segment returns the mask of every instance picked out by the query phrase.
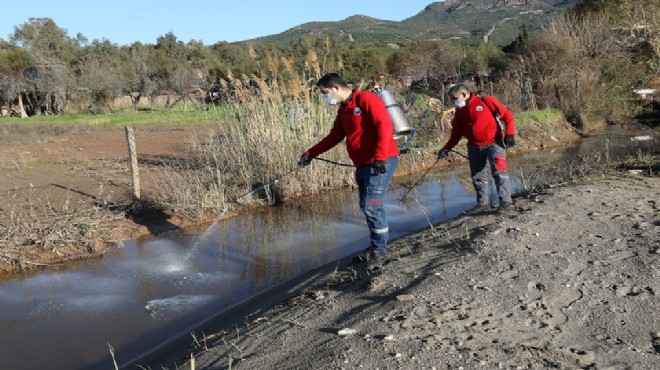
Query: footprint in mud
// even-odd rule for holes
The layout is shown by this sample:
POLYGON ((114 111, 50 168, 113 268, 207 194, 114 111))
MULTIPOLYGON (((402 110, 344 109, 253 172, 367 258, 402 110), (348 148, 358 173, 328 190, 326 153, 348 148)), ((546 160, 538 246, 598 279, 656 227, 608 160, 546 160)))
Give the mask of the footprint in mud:
POLYGON ((524 304, 520 306, 521 310, 528 312, 529 317, 525 320, 525 324, 530 327, 538 329, 543 328, 550 326, 549 322, 553 319, 553 315, 549 312, 548 308, 541 300, 537 300, 528 304, 524 304))
POLYGON ((504 321, 500 318, 495 318, 493 314, 489 314, 487 318, 481 318, 477 319, 470 324, 469 327, 474 330, 480 331, 484 333, 495 334, 501 332, 501 328, 504 321))
POLYGON ((545 286, 541 283, 534 281, 529 281, 527 286, 527 290, 528 290, 527 296, 530 301, 540 300, 543 296, 543 291, 545 290, 545 286))
POLYGON ((594 352, 574 348, 570 348, 568 351, 572 354, 577 356, 577 360, 579 365, 583 368, 591 366, 596 362, 596 356, 594 352))
POLYGON ((582 272, 587 266, 583 263, 579 262, 570 262, 569 266, 561 272, 563 273, 561 274, 571 277, 579 276, 582 272))
POLYGON ((518 278, 519 274, 518 270, 511 264, 507 264, 507 266, 503 269, 499 271, 499 274, 502 279, 507 280, 512 280, 518 278))
POLYGON ((582 299, 584 295, 581 289, 566 289, 561 291, 558 295, 551 297, 546 304, 549 308, 548 310, 549 314, 553 316, 553 319, 547 321, 548 324, 557 328, 569 321, 569 315, 563 310, 570 310, 572 305, 582 299))
POLYGON ((632 296, 637 296, 643 294, 648 294, 655 297, 655 292, 652 288, 648 286, 644 287, 636 286, 622 285, 624 286, 613 285, 612 288, 615 292, 617 296, 621 297, 632 296))
POLYGON ((581 299, 583 295, 582 291, 578 289, 564 289, 557 295, 551 295, 545 294, 545 287, 541 284, 531 280, 528 284, 528 292, 527 296, 531 299, 527 303, 523 302, 518 308, 522 311, 527 312, 527 319, 524 321, 527 326, 538 329, 545 328, 555 331, 561 331, 561 326, 569 321, 569 316, 562 310, 571 308, 569 307, 581 299))
POLYGON ((656 354, 660 355, 660 332, 656 332, 658 333, 652 333, 652 348, 654 349, 655 353, 656 354))

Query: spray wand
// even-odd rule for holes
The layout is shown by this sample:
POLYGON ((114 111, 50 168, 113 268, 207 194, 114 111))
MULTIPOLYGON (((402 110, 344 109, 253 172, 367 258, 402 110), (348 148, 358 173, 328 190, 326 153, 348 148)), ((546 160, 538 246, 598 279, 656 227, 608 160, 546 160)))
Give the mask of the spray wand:
MULTIPOLYGON (((440 160, 440 158, 436 158, 435 162, 428 168, 427 168, 417 181, 410 187, 408 189, 403 195, 398 202, 402 202, 408 195, 425 177, 430 171, 440 160)), ((454 150, 450 150, 448 151, 453 152, 467 159, 469 158, 464 154, 454 150)))
POLYGON ((246 193, 236 198, 236 202, 240 204, 242 202, 242 198, 243 198, 247 196, 261 191, 273 185, 274 185, 278 184, 281 179, 286 176, 293 173, 298 171, 301 167, 297 167, 285 173, 265 184, 261 185, 246 193))

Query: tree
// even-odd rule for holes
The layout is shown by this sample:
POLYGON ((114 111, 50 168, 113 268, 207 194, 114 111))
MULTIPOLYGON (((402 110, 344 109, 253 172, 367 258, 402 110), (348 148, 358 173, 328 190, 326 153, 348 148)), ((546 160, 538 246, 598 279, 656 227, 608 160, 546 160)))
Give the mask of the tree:
POLYGON ((89 107, 95 112, 107 108, 114 99, 121 95, 122 90, 125 85, 124 76, 118 61, 107 58, 97 58, 90 56, 80 61, 80 74, 78 78, 79 85, 78 89, 83 89, 89 93, 89 107))
POLYGON ((441 40, 439 41, 421 41, 402 50, 394 52, 388 59, 388 67, 391 73, 398 75, 429 76, 443 79, 449 76, 457 73, 459 65, 463 58, 463 52, 461 47, 451 41, 441 40))
POLYGON ((63 111, 67 101, 66 92, 73 88, 74 81, 70 69, 71 64, 75 63, 77 53, 80 47, 80 42, 83 38, 80 34, 77 40, 69 37, 66 30, 59 28, 51 18, 30 18, 28 22, 16 27, 10 41, 15 45, 24 48, 31 56, 34 62, 34 67, 26 75, 26 79, 28 108, 33 114, 52 113, 58 113, 63 111))
POLYGON ((371 48, 366 48, 359 45, 353 45, 341 54, 343 69, 342 73, 345 80, 348 81, 357 82, 374 75, 382 73, 386 70, 386 57, 384 53, 381 49, 371 48))
POLYGON ((80 34, 77 39, 69 37, 66 30, 58 27, 52 19, 48 18, 30 18, 26 23, 15 27, 13 35, 10 38, 10 42, 25 49, 39 62, 46 60, 57 60, 61 62, 69 63, 75 60, 77 52, 80 47, 80 41, 86 39, 80 34))
POLYGON ((90 44, 86 46, 79 52, 80 56, 76 62, 74 72, 77 77, 77 81, 76 92, 83 94, 87 100, 85 105, 95 112, 106 109, 115 98, 121 95, 127 85, 125 69, 120 48, 106 39, 101 40, 95 40, 90 44))
POLYGON ((8 105, 10 112, 14 101, 17 101, 19 105, 20 115, 24 117, 25 111, 21 108, 23 107, 21 94, 25 92, 26 85, 24 76, 25 72, 33 67, 33 62, 28 53, 25 49, 13 46, 3 41, 0 41, 0 105, 8 105))

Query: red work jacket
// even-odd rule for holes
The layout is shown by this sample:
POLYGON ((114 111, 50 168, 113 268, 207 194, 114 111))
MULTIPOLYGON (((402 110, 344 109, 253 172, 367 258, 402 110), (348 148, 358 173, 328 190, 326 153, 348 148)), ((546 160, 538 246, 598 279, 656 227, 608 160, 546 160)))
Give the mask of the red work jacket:
POLYGON ((377 160, 384 161, 391 157, 399 155, 399 151, 393 136, 393 128, 391 120, 383 101, 375 94, 355 89, 347 102, 340 104, 334 124, 328 135, 305 153, 309 156, 315 157, 337 145, 345 138, 348 155, 356 166, 370 164, 377 160))
POLYGON ((466 106, 457 109, 452 124, 452 129, 450 137, 443 149, 448 150, 452 149, 459 141, 461 137, 465 137, 470 145, 479 146, 479 147, 491 144, 497 139, 502 139, 503 135, 492 113, 498 113, 505 124, 505 135, 515 135, 514 117, 512 113, 501 103, 493 97, 489 96, 483 96, 484 102, 477 94, 472 93, 467 101, 466 106))

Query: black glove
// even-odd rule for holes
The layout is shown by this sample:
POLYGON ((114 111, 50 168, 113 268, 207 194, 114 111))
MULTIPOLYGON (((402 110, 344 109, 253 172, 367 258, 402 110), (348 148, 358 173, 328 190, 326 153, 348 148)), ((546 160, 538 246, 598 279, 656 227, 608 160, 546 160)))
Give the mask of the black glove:
POLYGON ((438 151, 437 155, 437 159, 439 160, 445 158, 449 156, 450 151, 445 149, 441 149, 443 150, 438 151))
POLYGON ((373 164, 374 172, 379 175, 387 172, 386 163, 386 161, 376 160, 373 164))
POLYGON ((305 153, 300 158, 298 164, 300 167, 304 167, 310 164, 312 158, 310 157, 305 153))
POLYGON ((515 146, 515 139, 514 135, 506 135, 504 139, 505 146, 508 148, 508 147, 512 147, 515 146))

